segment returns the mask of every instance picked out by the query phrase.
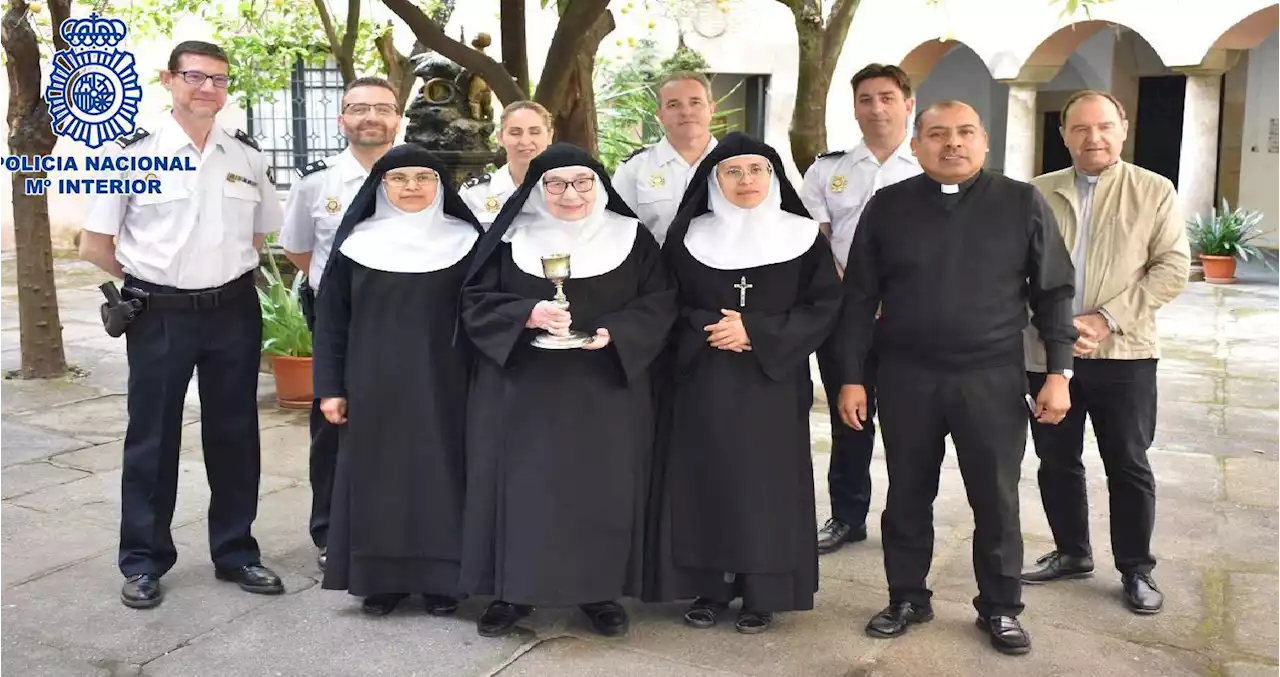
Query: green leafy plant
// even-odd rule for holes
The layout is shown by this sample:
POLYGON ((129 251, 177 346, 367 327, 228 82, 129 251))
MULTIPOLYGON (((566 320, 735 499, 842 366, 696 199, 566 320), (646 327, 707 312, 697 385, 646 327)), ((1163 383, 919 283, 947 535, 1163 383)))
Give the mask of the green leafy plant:
POLYGON ((301 309, 300 299, 304 275, 295 275, 290 286, 285 285, 273 252, 268 248, 269 269, 261 271, 268 284, 266 289, 257 288, 261 312, 263 329, 262 354, 292 357, 312 357, 312 337, 301 309))
POLYGON ((1211 208, 1209 215, 1197 214, 1188 222, 1188 233, 1193 249, 1202 254, 1212 256, 1235 256, 1246 262, 1252 257, 1263 261, 1269 268, 1273 268, 1269 254, 1253 243, 1264 234, 1260 226, 1264 215, 1260 212, 1237 207, 1234 211, 1224 197, 1221 212, 1211 208))
MULTIPOLYGON (((663 129, 657 115, 659 102, 655 86, 667 73, 679 70, 702 72, 707 68, 707 61, 698 53, 684 46, 659 63, 657 58, 656 43, 649 39, 640 39, 628 59, 616 62, 597 58, 594 82, 597 116, 599 158, 610 173, 636 149, 658 142, 663 137, 663 129)), ((741 86, 741 82, 717 101, 716 116, 731 116, 742 109, 721 109, 721 105, 741 86)), ((734 123, 713 123, 710 130, 715 137, 736 129, 734 123)))

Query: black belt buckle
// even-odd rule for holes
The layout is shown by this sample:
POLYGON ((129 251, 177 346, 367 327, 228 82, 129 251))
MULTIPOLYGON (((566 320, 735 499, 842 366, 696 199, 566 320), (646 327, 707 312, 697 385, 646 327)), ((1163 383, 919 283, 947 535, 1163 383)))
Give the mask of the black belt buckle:
POLYGON ((199 310, 207 310, 219 307, 222 292, 219 290, 203 292, 192 294, 191 297, 194 309, 199 310))

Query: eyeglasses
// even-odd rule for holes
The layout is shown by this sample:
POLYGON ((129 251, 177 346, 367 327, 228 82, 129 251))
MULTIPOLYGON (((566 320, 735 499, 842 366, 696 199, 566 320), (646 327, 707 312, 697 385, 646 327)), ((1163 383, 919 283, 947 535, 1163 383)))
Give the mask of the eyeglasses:
POLYGON ((432 184, 436 183, 439 179, 438 175, 434 172, 425 172, 410 176, 406 174, 387 174, 383 179, 386 184, 398 188, 404 188, 411 182, 421 185, 432 184))
POLYGON ((367 115, 372 109, 378 116, 393 116, 399 113, 398 107, 391 104, 377 104, 353 103, 344 107, 343 113, 358 116, 367 115))
POLYGON ((772 174, 772 168, 767 165, 749 165, 747 172, 738 167, 732 167, 722 171, 723 177, 728 179, 734 183, 741 183, 748 174, 753 179, 762 179, 772 174))
POLYGON ((210 75, 197 71, 172 71, 182 76, 184 81, 188 84, 198 87, 202 86, 206 80, 212 80, 215 87, 221 89, 227 89, 231 81, 230 76, 222 74, 214 75, 210 75))
POLYGON ((570 183, 578 194, 583 194, 591 191, 594 185, 595 177, 584 177, 576 179, 571 182, 557 179, 545 180, 543 183, 548 193, 554 195, 560 195, 565 193, 570 183))

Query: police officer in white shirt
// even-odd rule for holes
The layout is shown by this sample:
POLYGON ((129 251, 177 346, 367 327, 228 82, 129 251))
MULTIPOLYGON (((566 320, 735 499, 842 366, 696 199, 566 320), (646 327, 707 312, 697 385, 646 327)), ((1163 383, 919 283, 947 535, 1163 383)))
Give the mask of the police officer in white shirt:
MULTIPOLYGON (((315 290, 319 288, 335 235, 346 210, 368 175, 373 164, 394 144, 401 122, 396 90, 386 79, 371 76, 354 79, 345 89, 338 120, 339 129, 349 142, 343 153, 310 163, 297 171, 298 179, 292 187, 286 203, 280 243, 290 261, 306 274, 307 282, 302 291, 302 305, 309 329, 314 330, 315 290)), ((313 401, 310 416, 311 445, 309 459, 309 477, 312 493, 309 533, 318 550, 317 563, 323 572, 325 566, 331 502, 338 450, 338 427, 328 422, 320 410, 318 399, 313 401)))
POLYGON ((677 211, 686 188, 698 165, 718 143, 709 130, 714 107, 709 79, 699 73, 680 71, 666 76, 657 87, 659 99, 658 117, 665 130, 665 137, 655 145, 639 149, 625 160, 616 170, 612 183, 619 194, 651 232, 660 245, 664 242, 667 230, 677 211))
MULTIPOLYGON (((907 126, 915 105, 909 78, 899 67, 870 63, 851 79, 855 97, 855 115, 864 139, 853 150, 832 152, 819 156, 806 172, 800 194, 806 207, 828 235, 837 267, 842 276, 860 215, 872 195, 881 188, 916 175, 922 171, 910 149, 907 126)), ((869 468, 874 446, 874 353, 867 356, 868 416, 861 432, 842 424, 837 408, 840 385, 834 345, 837 338, 834 334, 818 352, 819 366, 831 411, 832 445, 828 482, 833 516, 818 533, 819 553, 837 551, 844 543, 864 540, 871 493, 869 468)))
POLYGON ((228 58, 219 46, 203 42, 183 42, 173 49, 161 81, 172 96, 172 110, 149 130, 141 128, 103 149, 113 155, 187 157, 196 171, 116 171, 115 178, 160 180, 159 194, 96 195, 88 208, 79 255, 124 282, 123 297, 142 301, 143 309, 127 328, 128 382, 128 426, 124 442, 119 567, 126 578, 120 600, 131 608, 153 608, 163 600, 159 579, 175 564, 177 554, 170 530, 176 498, 184 398, 194 369, 198 369, 204 458, 212 496, 208 516, 211 555, 218 579, 234 581, 250 593, 283 593, 281 578, 261 564, 259 547, 250 530, 257 513, 260 466, 257 390, 262 324, 254 283, 262 239, 280 226, 281 210, 266 157, 246 134, 223 129, 214 119, 227 100, 228 58))
POLYGON ((532 101, 517 101, 507 106, 501 114, 498 135, 498 139, 505 151, 507 163, 496 171, 467 181, 459 192, 460 196, 485 230, 489 228, 505 203, 523 181, 531 161, 551 144, 553 137, 553 127, 551 115, 542 105, 532 101))

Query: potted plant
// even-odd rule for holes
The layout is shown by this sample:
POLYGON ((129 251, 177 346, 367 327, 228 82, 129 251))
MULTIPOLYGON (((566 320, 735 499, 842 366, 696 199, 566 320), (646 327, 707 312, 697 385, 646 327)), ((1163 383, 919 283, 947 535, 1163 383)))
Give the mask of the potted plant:
POLYGON ((1239 208, 1232 210, 1224 197, 1220 214, 1217 209, 1211 209, 1210 215, 1197 214, 1189 222, 1189 234, 1191 249, 1199 253, 1198 257, 1203 263, 1205 282, 1219 284, 1235 284, 1236 257, 1247 262, 1251 256, 1261 260, 1270 268, 1271 264, 1266 255, 1254 242, 1262 233, 1260 226, 1263 216, 1261 212, 1239 208))
POLYGON ((262 273, 266 280, 266 289, 257 288, 262 318, 262 354, 270 361, 276 385, 278 407, 294 409, 310 408, 313 397, 312 358, 312 337, 301 309, 300 296, 304 277, 298 274, 287 287, 284 282, 274 255, 270 253, 266 258, 269 265, 262 273))

